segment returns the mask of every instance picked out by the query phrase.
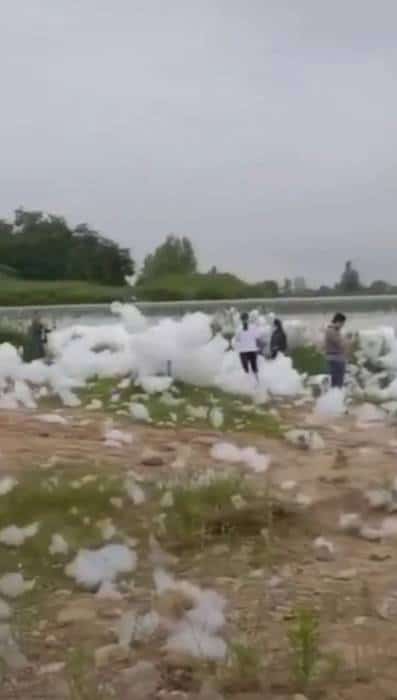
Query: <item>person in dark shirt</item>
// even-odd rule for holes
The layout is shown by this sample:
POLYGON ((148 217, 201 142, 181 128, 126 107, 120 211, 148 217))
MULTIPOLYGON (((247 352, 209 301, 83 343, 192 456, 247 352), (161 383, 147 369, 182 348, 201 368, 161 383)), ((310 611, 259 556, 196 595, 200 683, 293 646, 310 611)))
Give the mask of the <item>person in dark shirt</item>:
POLYGON ((331 379, 331 387, 343 388, 346 369, 346 346, 341 332, 346 322, 346 316, 341 313, 337 313, 333 318, 332 322, 328 327, 325 334, 325 350, 329 367, 329 372, 331 379))
POLYGON ((272 359, 275 359, 280 352, 285 354, 287 350, 287 337, 285 332, 281 321, 276 318, 273 323, 273 327, 274 329, 271 337, 270 348, 270 355, 272 359))
POLYGON ((45 357, 46 351, 45 347, 46 343, 47 330, 42 322, 38 313, 35 313, 31 324, 27 332, 26 341, 24 347, 23 358, 25 362, 31 362, 37 359, 41 359, 45 357))

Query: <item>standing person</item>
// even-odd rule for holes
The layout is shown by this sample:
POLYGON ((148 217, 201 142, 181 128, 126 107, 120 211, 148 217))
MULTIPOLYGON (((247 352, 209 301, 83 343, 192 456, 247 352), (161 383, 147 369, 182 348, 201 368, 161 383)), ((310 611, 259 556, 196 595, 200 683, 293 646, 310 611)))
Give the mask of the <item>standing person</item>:
POLYGON ((23 355, 24 362, 30 362, 36 359, 41 359, 45 357, 46 330, 37 311, 35 313, 30 326, 27 332, 26 340, 23 355))
POLYGON ((280 352, 285 354, 287 350, 287 337, 285 332, 281 321, 276 318, 273 323, 273 332, 271 337, 270 346, 270 355, 272 359, 275 359, 280 352))
POLYGON ((258 356, 258 345, 257 347, 258 333, 254 325, 249 323, 249 316, 247 312, 245 312, 241 315, 242 329, 235 335, 235 349, 239 354, 242 367, 245 373, 249 374, 251 369, 258 382, 258 364, 257 360, 258 356))
POLYGON ((332 322, 327 328, 325 336, 325 350, 328 362, 329 372, 331 379, 331 387, 343 388, 346 368, 346 353, 345 344, 342 336, 341 331, 346 322, 346 316, 341 313, 337 313, 333 318, 332 322))

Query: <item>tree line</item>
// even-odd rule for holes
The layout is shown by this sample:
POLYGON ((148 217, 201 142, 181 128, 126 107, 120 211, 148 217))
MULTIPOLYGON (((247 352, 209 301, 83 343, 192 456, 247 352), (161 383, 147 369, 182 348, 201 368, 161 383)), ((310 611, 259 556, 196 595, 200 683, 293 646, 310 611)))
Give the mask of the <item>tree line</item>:
MULTIPOLYGON (((20 208, 15 211, 13 222, 0 218, 0 278, 17 277, 26 280, 54 281, 77 280, 105 285, 122 286, 135 271, 135 264, 128 249, 121 247, 84 223, 72 228, 63 217, 36 211, 28 211, 20 208)), ((205 273, 199 271, 197 257, 192 242, 188 237, 169 234, 163 243, 145 258, 135 284, 134 291, 137 299, 158 301, 163 300, 179 300, 232 299, 262 297, 349 294, 371 293, 376 294, 396 292, 396 288, 379 279, 366 288, 361 284, 359 273, 348 260, 339 281, 332 287, 322 285, 317 289, 307 288, 303 278, 297 278, 294 283, 287 278, 280 286, 276 280, 264 280, 254 284, 247 283, 233 274, 219 272, 215 266, 205 273)))
POLYGON ((128 250, 120 247, 113 241, 103 236, 97 231, 84 224, 71 228, 63 217, 47 214, 40 211, 26 211, 22 208, 16 210, 12 223, 0 218, 0 272, 4 278, 14 276, 29 280, 45 280, 50 281, 79 280, 110 285, 124 285, 126 275, 131 275, 134 270, 134 263, 128 250))

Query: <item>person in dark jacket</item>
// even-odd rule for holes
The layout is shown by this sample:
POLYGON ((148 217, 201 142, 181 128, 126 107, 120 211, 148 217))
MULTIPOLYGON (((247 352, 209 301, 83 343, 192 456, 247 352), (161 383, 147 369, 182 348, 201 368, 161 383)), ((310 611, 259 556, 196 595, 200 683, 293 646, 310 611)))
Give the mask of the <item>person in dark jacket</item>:
POLYGON ((337 313, 333 318, 332 322, 328 327, 325 334, 325 350, 329 367, 329 372, 331 379, 331 386, 334 388, 343 388, 346 369, 346 346, 341 332, 346 322, 346 316, 342 313, 337 313))
POLYGON ((35 313, 31 324, 27 332, 23 355, 24 362, 31 362, 37 359, 41 359, 45 357, 46 349, 45 349, 47 330, 43 324, 38 313, 35 313))
POLYGON ((285 354, 287 350, 287 338, 281 321, 276 318, 273 323, 274 330, 271 337, 270 348, 270 355, 272 359, 275 359, 280 352, 285 354))

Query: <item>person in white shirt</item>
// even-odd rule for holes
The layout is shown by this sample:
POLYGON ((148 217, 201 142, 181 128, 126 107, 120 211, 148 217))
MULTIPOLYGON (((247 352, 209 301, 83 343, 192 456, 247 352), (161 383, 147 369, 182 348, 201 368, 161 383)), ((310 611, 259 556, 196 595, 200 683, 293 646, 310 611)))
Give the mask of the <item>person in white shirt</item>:
POLYGON ((238 331, 235 337, 235 349, 239 354, 242 367, 245 373, 249 374, 251 369, 258 381, 258 347, 257 343, 258 339, 258 332, 255 326, 249 323, 249 314, 245 312, 241 315, 242 329, 238 331))

